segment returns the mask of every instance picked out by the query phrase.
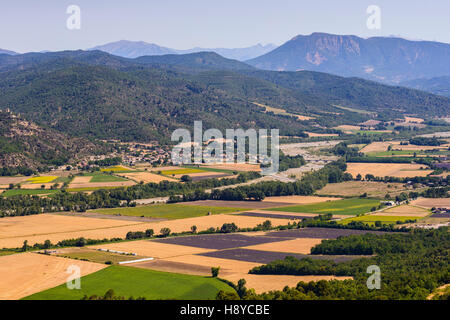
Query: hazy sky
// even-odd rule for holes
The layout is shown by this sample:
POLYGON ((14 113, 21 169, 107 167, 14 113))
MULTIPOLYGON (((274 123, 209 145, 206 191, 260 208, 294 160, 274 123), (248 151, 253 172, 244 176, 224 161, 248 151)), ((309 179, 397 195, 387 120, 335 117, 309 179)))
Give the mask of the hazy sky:
POLYGON ((123 39, 132 40, 140 40, 178 49, 185 49, 197 46, 206 47, 243 47, 261 43, 270 43, 281 44, 299 34, 309 34, 313 32, 325 32, 339 34, 355 34, 363 37, 396 35, 412 39, 423 39, 450 43, 450 0, 270 0, 80 0, 2 0, 0 4, 0 48, 22 52, 48 50, 85 49, 93 46, 123 39), (365 24, 368 17, 366 10, 369 5, 378 5, 381 9, 381 30, 369 30, 365 24), (66 21, 69 16, 66 12, 68 6, 74 4, 81 8, 81 30, 67 30, 66 21))

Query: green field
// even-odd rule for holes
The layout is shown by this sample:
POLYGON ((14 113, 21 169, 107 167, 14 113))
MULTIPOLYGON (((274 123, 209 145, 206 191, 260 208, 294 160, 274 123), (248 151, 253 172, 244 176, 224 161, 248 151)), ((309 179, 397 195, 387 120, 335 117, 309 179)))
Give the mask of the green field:
POLYGON ((90 183, 109 182, 116 182, 127 181, 127 179, 113 175, 109 174, 101 173, 94 173, 90 174, 86 174, 83 176, 92 176, 92 178, 90 181, 90 183))
POLYGON ((387 134, 391 134, 392 132, 381 131, 371 130, 356 130, 358 131, 354 131, 353 130, 354 134, 365 135, 378 135, 387 134))
POLYGON ((416 216, 417 217, 399 216, 384 216, 364 215, 366 216, 362 216, 345 219, 340 221, 339 223, 342 224, 347 224, 353 221, 358 221, 366 223, 370 225, 374 225, 376 221, 379 221, 384 224, 396 224, 397 220, 403 222, 409 220, 417 220, 421 219, 416 216))
POLYGON ((161 174, 164 175, 169 176, 173 175, 186 174, 201 173, 207 171, 205 170, 204 170, 196 168, 183 168, 185 169, 167 170, 161 171, 161 174))
POLYGON ((78 252, 72 252, 59 255, 59 256, 74 259, 89 261, 103 264, 109 261, 115 264, 123 261, 127 261, 136 260, 144 257, 140 257, 131 255, 120 254, 101 251, 93 250, 81 250, 78 252))
POLYGON ((265 210, 278 211, 301 213, 317 213, 319 214, 330 213, 334 215, 356 215, 365 213, 369 212, 371 208, 376 207, 380 204, 380 200, 364 199, 355 198, 351 199, 346 199, 319 203, 306 205, 299 205, 286 207, 267 209, 265 210))
POLYGON ((368 156, 378 157, 397 156, 414 156, 414 152, 418 156, 431 156, 448 155, 450 152, 445 150, 438 151, 428 152, 417 150, 416 151, 412 150, 396 150, 394 151, 389 151, 375 152, 367 153, 368 156))
POLYGON ((235 172, 232 170, 222 169, 212 168, 204 166, 203 166, 199 168, 186 166, 186 168, 195 169, 199 169, 203 171, 209 172, 226 173, 232 174, 235 172))
POLYGON ((7 197, 9 197, 19 195, 33 195, 52 194, 56 193, 60 190, 53 190, 29 189, 14 189, 12 190, 8 190, 4 191, 1 195, 7 197))
POLYGON ((105 190, 121 188, 125 188, 126 187, 121 187, 117 186, 113 187, 108 187, 104 186, 106 187, 94 187, 76 188, 68 188, 67 191, 70 192, 85 192, 101 190, 105 190))
POLYGON ((214 299, 220 290, 234 292, 232 288, 220 280, 207 277, 177 274, 122 266, 112 266, 81 278, 81 290, 68 290, 66 284, 29 296, 24 300, 79 300, 85 295, 89 296, 96 295, 103 296, 108 289, 113 289, 116 295, 128 298, 132 296, 136 298, 140 297, 144 297, 149 300, 167 299, 192 300, 201 300, 214 299))
POLYGON ((205 216, 209 211, 213 214, 228 213, 247 210, 245 209, 223 207, 197 206, 175 204, 161 204, 159 205, 152 205, 127 208, 101 209, 93 210, 92 212, 111 215, 136 216, 140 217, 142 216, 146 217, 168 219, 170 220, 196 217, 201 216, 205 216))

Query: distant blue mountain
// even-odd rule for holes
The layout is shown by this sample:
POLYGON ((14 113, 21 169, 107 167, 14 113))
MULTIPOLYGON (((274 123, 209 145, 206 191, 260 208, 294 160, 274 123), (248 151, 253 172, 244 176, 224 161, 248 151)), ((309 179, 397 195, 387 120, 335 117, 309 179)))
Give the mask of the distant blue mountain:
POLYGON ((110 54, 127 58, 135 58, 143 56, 150 56, 172 54, 185 54, 203 52, 214 52, 226 58, 242 61, 251 59, 257 57, 275 49, 277 47, 272 44, 264 45, 258 44, 254 46, 243 48, 228 49, 226 48, 201 48, 197 47, 192 49, 184 50, 180 50, 164 47, 151 43, 122 40, 120 41, 114 42, 92 48, 89 50, 98 50, 106 52, 110 54))
POLYGON ((403 86, 421 90, 425 91, 439 95, 450 97, 450 76, 444 76, 440 77, 437 77, 429 79, 418 79, 406 81, 399 84, 403 86))
POLYGON ((348 77, 353 76, 394 84, 409 80, 450 75, 450 44, 426 41, 411 41, 399 38, 377 37, 365 39, 350 35, 337 35, 322 33, 314 33, 308 36, 299 35, 272 51, 259 57, 246 61, 249 64, 261 69, 281 71, 290 71, 307 70, 324 72, 348 77))
POLYGON ((8 50, 2 49, 0 49, 0 54, 16 55, 18 54, 18 53, 8 50))

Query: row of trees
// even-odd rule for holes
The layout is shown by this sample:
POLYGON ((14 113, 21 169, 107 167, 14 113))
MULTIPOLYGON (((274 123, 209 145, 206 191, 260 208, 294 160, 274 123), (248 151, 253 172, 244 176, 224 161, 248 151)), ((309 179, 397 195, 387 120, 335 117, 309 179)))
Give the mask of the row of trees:
POLYGON ((210 194, 199 190, 178 196, 174 196, 170 197, 170 202, 192 201, 209 199, 216 200, 241 201, 251 200, 254 201, 262 201, 265 197, 274 196, 305 195, 310 195, 322 188, 328 183, 335 183, 352 180, 352 176, 344 171, 347 167, 345 161, 339 160, 329 164, 317 171, 305 174, 300 181, 286 183, 278 181, 268 181, 260 182, 255 184, 223 189, 222 190, 214 189, 210 194))
POLYGON ((191 192, 193 190, 203 190, 209 188, 213 188, 241 183, 260 177, 261 175, 256 172, 247 172, 239 174, 237 178, 212 179, 207 179, 196 182, 183 183, 164 181, 158 183, 140 184, 126 188, 122 188, 107 190, 98 190, 89 195, 84 193, 71 193, 64 191, 55 194, 50 197, 42 197, 26 195, 20 195, 9 197, 4 197, 0 195, 0 217, 9 216, 19 216, 37 214, 44 212, 73 211, 83 212, 89 209, 106 208, 111 208, 123 206, 129 206, 133 204, 133 200, 146 198, 161 197, 191 192))

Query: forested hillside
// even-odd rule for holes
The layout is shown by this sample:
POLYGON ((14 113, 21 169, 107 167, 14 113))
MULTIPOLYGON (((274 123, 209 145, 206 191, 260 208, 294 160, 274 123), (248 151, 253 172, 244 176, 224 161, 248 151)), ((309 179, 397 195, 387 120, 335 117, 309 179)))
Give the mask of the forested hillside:
POLYGON ((83 156, 102 153, 109 150, 107 146, 97 142, 94 143, 83 138, 71 138, 55 130, 43 128, 24 120, 17 116, 8 112, 0 111, 0 166, 4 168, 16 167, 20 166, 34 169, 48 165, 62 165, 72 160, 82 158, 83 156))
POLYGON ((12 56, 0 55, 0 109, 8 108, 41 126, 48 127, 73 136, 134 141, 158 140, 167 143, 173 130, 182 127, 192 127, 194 120, 203 120, 205 128, 279 128, 282 135, 298 135, 305 130, 315 130, 313 126, 332 127, 339 124, 350 124, 367 120, 371 115, 348 111, 334 106, 339 105, 377 112, 383 117, 398 116, 402 113, 435 116, 447 115, 450 109, 450 99, 414 90, 388 86, 355 78, 344 78, 316 72, 281 72, 259 71, 240 62, 223 58, 213 53, 206 53, 125 59, 97 51, 66 51, 54 53, 36 53, 12 56), (295 115, 310 116, 310 120, 300 121, 295 115), (261 104, 284 112, 267 111, 261 104))

